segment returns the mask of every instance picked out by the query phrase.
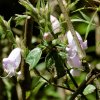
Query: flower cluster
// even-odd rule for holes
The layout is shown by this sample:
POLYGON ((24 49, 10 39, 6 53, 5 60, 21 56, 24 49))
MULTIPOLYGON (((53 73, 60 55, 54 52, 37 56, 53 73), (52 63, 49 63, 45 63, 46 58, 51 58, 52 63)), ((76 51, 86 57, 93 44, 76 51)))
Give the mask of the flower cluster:
POLYGON ((16 70, 19 66, 21 61, 21 49, 20 48, 16 48, 13 50, 12 51, 8 57, 9 58, 3 58, 3 68, 5 72, 7 72, 9 77, 15 76, 16 72, 16 70))
MULTIPOLYGON (((70 72, 71 72, 72 76, 79 76, 80 74, 80 70, 78 69, 82 69, 82 65, 79 57, 77 51, 78 53, 77 47, 74 40, 72 35, 70 31, 69 31, 65 34, 67 35, 68 43, 68 47, 66 47, 66 51, 68 52, 68 56, 67 61, 69 65, 70 67, 71 65, 71 69, 72 68, 70 72)), ((82 38, 81 37, 77 31, 76 34, 78 38, 80 44, 83 50, 85 50, 87 47, 87 40, 83 42, 82 38)))

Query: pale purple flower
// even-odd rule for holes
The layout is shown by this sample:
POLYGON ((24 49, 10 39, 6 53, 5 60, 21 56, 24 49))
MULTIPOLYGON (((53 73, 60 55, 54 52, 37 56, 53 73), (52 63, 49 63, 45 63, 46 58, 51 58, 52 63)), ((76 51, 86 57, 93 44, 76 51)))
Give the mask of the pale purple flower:
POLYGON ((52 26, 53 31, 55 34, 61 31, 60 23, 59 22, 57 18, 52 15, 50 15, 50 19, 52 26))
POLYGON ((16 74, 16 70, 19 66, 21 61, 21 49, 20 48, 16 48, 13 50, 12 51, 8 57, 9 58, 3 58, 3 68, 5 72, 7 72, 10 77, 14 76, 16 74))
MULTIPOLYGON (((66 47, 66 50, 68 52, 68 58, 67 58, 67 61, 71 68, 73 68, 73 69, 71 69, 71 71, 70 71, 73 76, 79 76, 80 73, 80 70, 78 70, 78 69, 81 69, 83 68, 79 56, 78 55, 77 47, 73 38, 73 37, 70 31, 69 31, 66 34, 67 35, 67 39, 68 39, 68 47, 66 47), (76 69, 77 68, 77 69, 76 69)), ((87 48, 87 41, 83 42, 83 40, 82 40, 81 36, 79 34, 77 31, 76 34, 77 35, 79 42, 83 50, 85 50, 87 48)))
MULTIPOLYGON (((75 49, 77 52, 77 48, 74 40, 72 35, 70 31, 69 31, 66 33, 69 45, 69 47, 75 49)), ((76 34, 78 38, 80 44, 83 50, 84 48, 84 50, 87 49, 87 40, 83 42, 83 41, 79 33, 77 31, 76 34)))

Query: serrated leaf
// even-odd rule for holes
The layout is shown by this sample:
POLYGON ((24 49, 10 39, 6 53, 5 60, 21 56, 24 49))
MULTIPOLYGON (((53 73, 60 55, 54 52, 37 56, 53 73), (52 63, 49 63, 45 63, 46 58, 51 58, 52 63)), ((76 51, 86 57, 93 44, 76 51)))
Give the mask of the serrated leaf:
POLYGON ((39 61, 41 57, 42 53, 41 49, 40 48, 36 48, 32 50, 31 50, 27 56, 26 60, 26 64, 27 62, 30 66, 30 69, 34 68, 39 61))
POLYGON ((93 91, 97 88, 93 85, 90 84, 84 89, 83 94, 86 95, 87 95, 93 92, 95 92, 93 91))

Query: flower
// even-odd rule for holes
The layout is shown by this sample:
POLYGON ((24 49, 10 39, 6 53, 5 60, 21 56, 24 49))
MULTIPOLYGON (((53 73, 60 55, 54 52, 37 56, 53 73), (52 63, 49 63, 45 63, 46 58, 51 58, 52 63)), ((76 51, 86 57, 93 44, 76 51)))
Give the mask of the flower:
POLYGON ((9 58, 3 58, 3 67, 4 71, 8 73, 8 76, 13 77, 11 76, 15 76, 16 72, 16 70, 19 66, 21 61, 21 49, 20 48, 16 48, 13 50, 12 51, 8 57, 9 58))
MULTIPOLYGON (((69 45, 69 46, 77 51, 77 48, 74 40, 72 35, 70 31, 69 31, 66 33, 69 45)), ((84 41, 84 43, 79 33, 77 31, 76 34, 78 38, 80 44, 83 50, 87 49, 87 40, 84 41)))
MULTIPOLYGON (((65 34, 67 35, 68 43, 68 47, 66 47, 66 51, 68 52, 68 56, 67 60, 68 64, 72 67, 70 68, 74 68, 70 70, 72 71, 70 71, 73 76, 79 76, 80 74, 80 70, 78 70, 79 68, 82 69, 83 68, 79 57, 78 54, 77 46, 76 45, 72 35, 70 31, 69 31, 65 34)), ((80 44, 83 50, 85 50, 87 47, 87 39, 84 43, 81 37, 77 31, 76 34, 78 38, 80 44)))
POLYGON ((50 19, 52 26, 53 31, 55 34, 61 31, 60 23, 59 22, 57 18, 52 15, 50 15, 50 19))

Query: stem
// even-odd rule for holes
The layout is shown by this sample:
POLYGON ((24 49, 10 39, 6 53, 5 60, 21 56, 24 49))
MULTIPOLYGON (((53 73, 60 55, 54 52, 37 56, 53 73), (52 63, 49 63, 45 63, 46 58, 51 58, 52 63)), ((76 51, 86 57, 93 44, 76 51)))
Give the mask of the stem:
MULTIPOLYGON (((82 93, 82 92, 86 86, 86 82, 88 81, 84 80, 81 84, 76 91, 72 96, 70 99, 71 100, 75 100, 76 96, 81 93, 82 93)), ((89 80, 91 77, 91 76, 87 79, 89 80)))
MULTIPOLYGON (((67 72, 69 75, 75 87, 78 88, 78 86, 75 80, 71 74, 70 73, 68 68, 67 67, 65 63, 64 64, 67 69, 67 72)), ((88 100, 87 99, 83 93, 81 93, 82 97, 86 99, 84 100, 88 100)))
POLYGON ((29 66, 25 61, 24 58, 25 54, 26 50, 25 52, 26 48, 29 48, 30 47, 32 35, 31 36, 32 30, 32 23, 31 18, 27 18, 25 22, 25 27, 23 39, 24 39, 24 44, 23 45, 24 49, 23 47, 24 53, 22 55, 21 69, 21 76, 19 77, 19 81, 18 79, 21 88, 22 94, 22 100, 25 100, 26 96, 26 91, 29 90, 30 90, 31 79, 30 75, 29 66))
POLYGON ((57 85, 53 83, 52 83, 41 75, 39 71, 35 68, 34 70, 36 74, 42 78, 48 83, 56 87, 62 88, 68 90, 72 92, 76 92, 74 90, 69 88, 58 85, 57 85))
POLYGON ((95 37, 96 49, 96 53, 99 57, 100 55, 100 32, 99 34, 100 30, 100 20, 98 15, 97 12, 94 18, 94 21, 96 25, 95 33, 95 37))
POLYGON ((81 59, 83 59, 86 55, 84 50, 82 50, 82 49, 77 36, 73 26, 71 22, 71 20, 68 14, 68 10, 69 11, 67 7, 67 10, 63 4, 63 0, 58 0, 59 5, 64 16, 69 30, 70 30, 76 44, 78 50, 78 54, 81 59))
POLYGON ((64 62, 64 66, 67 68, 67 72, 71 79, 75 87, 78 88, 78 86, 72 75, 70 74, 69 70, 64 62))
POLYGON ((88 79, 83 81, 76 91, 72 96, 70 99, 71 100, 75 100, 75 99, 77 95, 82 93, 85 87, 93 81, 96 77, 100 76, 100 73, 95 75, 92 75, 92 72, 91 74, 88 78, 88 79))

